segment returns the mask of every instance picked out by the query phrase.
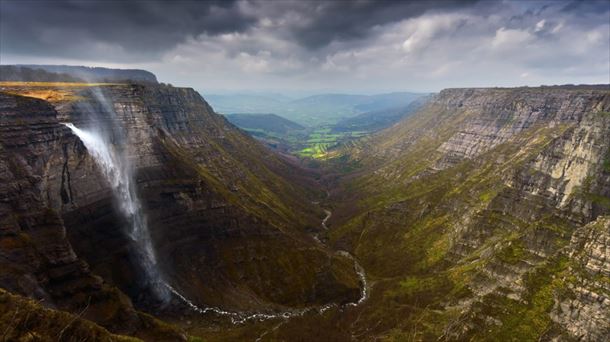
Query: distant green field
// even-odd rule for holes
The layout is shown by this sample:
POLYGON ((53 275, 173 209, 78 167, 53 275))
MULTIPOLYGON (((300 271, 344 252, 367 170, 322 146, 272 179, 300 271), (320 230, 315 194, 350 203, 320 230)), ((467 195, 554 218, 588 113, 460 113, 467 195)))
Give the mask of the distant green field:
POLYGON ((357 138, 368 134, 367 132, 361 131, 333 133, 331 127, 320 127, 309 134, 308 138, 306 142, 306 147, 296 152, 295 154, 301 157, 319 159, 324 159, 327 155, 327 150, 350 138, 357 138))
POLYGON ((281 141, 290 147, 290 152, 295 155, 305 158, 324 159, 327 155, 327 151, 340 143, 349 139, 358 138, 370 134, 366 131, 336 132, 332 132, 331 128, 327 127, 322 127, 305 134, 300 132, 288 134, 280 134, 266 131, 262 129, 244 129, 255 137, 263 138, 268 141, 273 140, 281 141))
POLYGON ((328 150, 347 140, 357 138, 369 134, 369 132, 361 130, 357 131, 349 131, 349 129, 340 131, 335 130, 332 125, 325 125, 313 128, 309 128, 301 127, 283 118, 269 114, 261 114, 257 115, 253 114, 234 114, 226 117, 247 132, 258 139, 263 141, 273 148, 285 153, 289 153, 304 158, 323 159, 328 156, 328 150))

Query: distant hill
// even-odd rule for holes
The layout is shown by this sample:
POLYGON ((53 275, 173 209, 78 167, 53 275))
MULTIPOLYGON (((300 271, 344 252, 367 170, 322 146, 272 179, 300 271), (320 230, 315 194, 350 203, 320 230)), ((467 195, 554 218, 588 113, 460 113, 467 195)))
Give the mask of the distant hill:
POLYGON ((429 96, 423 96, 418 98, 406 106, 397 107, 367 112, 353 117, 340 120, 338 123, 332 126, 333 132, 352 132, 356 131, 363 132, 374 132, 388 127, 392 125, 415 112, 424 105, 429 98, 429 96))
POLYGON ((96 67, 57 65, 8 65, 4 66, 0 66, 1 76, 2 80, 11 81, 33 81, 76 82, 135 82, 158 83, 156 77, 153 73, 144 70, 134 69, 116 69, 96 67))
POLYGON ((341 119, 353 117, 366 112, 402 107, 406 106, 414 100, 425 94, 402 92, 374 95, 327 94, 316 95, 298 99, 291 99, 277 94, 259 95, 209 95, 205 97, 216 110, 221 113, 274 113, 280 116, 296 122, 302 125, 312 127, 336 123, 341 119))
POLYGON ((306 128, 299 124, 274 114, 229 114, 225 115, 229 121, 240 128, 248 130, 262 130, 279 134, 286 134, 291 131, 299 130, 303 130, 306 128))
POLYGON ((321 94, 319 95, 315 95, 295 100, 290 104, 294 105, 309 106, 313 105, 317 106, 338 107, 352 108, 363 103, 367 102, 370 96, 362 95, 340 94, 321 94))
POLYGON ((403 107, 408 105, 425 94, 400 92, 393 93, 389 93, 371 96, 366 99, 360 104, 355 106, 358 111, 365 112, 376 111, 382 109, 387 109, 392 108, 403 107))
POLYGON ((213 95, 205 95, 206 100, 211 104, 216 112, 224 114, 235 113, 246 113, 250 114, 259 113, 276 113, 278 109, 282 109, 284 105, 292 100, 284 96, 276 94, 243 94, 217 95, 211 94, 213 95))

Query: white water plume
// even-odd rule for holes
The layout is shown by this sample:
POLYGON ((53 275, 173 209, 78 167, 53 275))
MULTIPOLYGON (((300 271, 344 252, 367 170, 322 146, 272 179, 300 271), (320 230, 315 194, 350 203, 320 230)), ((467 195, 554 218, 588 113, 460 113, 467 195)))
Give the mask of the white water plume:
POLYGON ((168 300, 169 292, 161 278, 157 266, 156 257, 147 225, 133 181, 133 170, 127 158, 116 150, 110 142, 97 132, 78 128, 71 123, 64 123, 74 134, 78 136, 103 173, 111 187, 121 212, 129 223, 128 234, 136 245, 140 263, 146 273, 147 280, 158 299, 168 300))

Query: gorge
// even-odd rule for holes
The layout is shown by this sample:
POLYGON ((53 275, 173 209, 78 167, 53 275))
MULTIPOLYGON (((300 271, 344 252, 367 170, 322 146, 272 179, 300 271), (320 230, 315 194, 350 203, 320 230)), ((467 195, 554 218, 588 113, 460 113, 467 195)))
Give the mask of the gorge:
POLYGON ((8 336, 23 336, 33 331, 51 337, 118 339, 111 334, 129 335, 146 340, 181 340, 201 336, 208 340, 305 340, 431 339, 460 340, 487 336, 503 340, 509 334, 524 340, 563 338, 603 340, 608 336, 608 258, 610 171, 606 165, 610 154, 610 92, 606 86, 494 89, 447 89, 432 97, 418 112, 381 133, 342 145, 320 169, 308 169, 273 153, 217 115, 194 90, 161 85, 117 84, 5 84, 1 86, 2 198, 1 272, 3 322, 14 320, 8 336), (71 312, 74 318, 54 319, 56 327, 43 323, 51 312, 71 312), (29 320, 18 310, 25 296, 38 300, 27 305, 29 320), (47 100, 35 98, 42 91, 56 93, 47 100))
POLYGON ((610 342, 610 0, 283 0, 0 0, 0 342, 168 341, 199 342, 426 342, 431 341, 610 342))
POLYGON ((139 256, 139 263, 144 269, 146 280, 150 285, 154 294, 158 299, 167 301, 169 293, 162 280, 157 267, 156 255, 151 242, 146 220, 142 213, 142 209, 133 185, 132 175, 133 171, 126 158, 115 151, 109 141, 101 137, 98 133, 81 130, 70 123, 63 123, 80 139, 103 173, 111 187, 122 213, 129 224, 127 233, 135 245, 134 249, 139 256))

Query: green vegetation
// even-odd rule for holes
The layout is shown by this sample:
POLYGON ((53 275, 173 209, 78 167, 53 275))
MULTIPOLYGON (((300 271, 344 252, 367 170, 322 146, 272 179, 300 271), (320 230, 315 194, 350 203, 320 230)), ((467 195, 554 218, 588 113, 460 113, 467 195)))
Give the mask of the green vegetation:
POLYGON ((142 340, 133 337, 114 335, 99 325, 75 315, 65 312, 46 308, 36 301, 12 294, 0 288, 0 333, 3 341, 83 341, 87 340, 104 341, 118 341, 133 342, 142 340))
POLYGON ((326 127, 319 128, 310 133, 306 141, 306 147, 297 152, 298 156, 319 159, 326 159, 328 156, 327 152, 331 148, 336 146, 340 143, 352 139, 359 138, 366 135, 368 133, 360 131, 349 132, 333 133, 331 127, 326 126, 326 127))
POLYGON ((549 315, 554 303, 554 297, 557 292, 563 290, 566 285, 562 279, 568 269, 568 262, 562 257, 548 264, 542 265, 526 276, 524 285, 528 289, 524 300, 519 301, 495 294, 488 295, 482 305, 482 312, 501 321, 502 325, 496 327, 491 330, 476 333, 472 338, 476 340, 481 339, 504 341, 526 341, 539 340, 549 328, 552 323, 549 315))
POLYGON ((326 159, 328 156, 328 150, 350 140, 362 137, 370 133, 365 131, 345 131, 337 132, 333 131, 333 126, 323 126, 315 128, 306 128, 296 123, 273 114, 233 114, 225 116, 235 125, 246 131, 251 135, 264 142, 269 146, 283 152, 287 152, 303 158, 318 159, 326 159))
POLYGON ((510 264, 516 264, 524 259, 526 255, 525 249, 521 240, 517 239, 508 242, 510 243, 497 254, 497 258, 503 262, 510 264))
MULTIPOLYGON (((523 218, 519 213, 531 207, 543 207, 543 198, 525 196, 506 186, 504 179, 520 172, 536 176, 535 170, 529 170, 530 162, 559 135, 570 127, 558 126, 551 128, 535 127, 520 134, 515 142, 502 144, 472 160, 463 160, 439 171, 429 172, 439 162, 443 162, 439 147, 468 114, 447 117, 440 110, 408 119, 406 127, 392 127, 383 139, 367 142, 389 150, 393 145, 387 141, 403 133, 415 141, 402 154, 385 160, 383 169, 378 166, 379 160, 363 152, 367 159, 355 159, 374 170, 341 185, 346 197, 354 200, 341 208, 359 213, 335 228, 330 234, 331 241, 339 246, 349 245, 371 276, 379 280, 371 296, 370 309, 360 314, 359 321, 364 325, 375 325, 378 319, 398 315, 403 317, 385 333, 386 340, 436 340, 441 336, 459 336, 458 340, 483 339, 487 337, 473 334, 491 329, 495 340, 511 340, 508 335, 512 328, 525 340, 538 339, 549 326, 550 319, 546 312, 552 308, 554 292, 559 284, 552 279, 567 267, 561 263, 557 267, 540 264, 540 258, 529 251, 536 236, 551 243, 556 252, 567 244, 574 225, 549 208, 546 216, 533 220, 523 218), (526 289, 530 304, 524 304, 512 299, 500 287, 474 309, 475 317, 493 317, 510 328, 498 329, 486 322, 462 316, 451 308, 452 303, 473 296, 473 284, 493 284, 497 281, 489 277, 489 271, 512 274, 511 267, 524 261, 536 269, 526 276, 526 289), (435 133, 414 139, 413 133, 432 126, 435 133), (477 327, 465 336, 461 328, 466 319, 477 327), (517 196, 521 199, 517 207, 506 207, 506 201, 517 196), (506 304, 510 308, 505 312, 501 310, 506 304), (469 242, 462 247, 460 241, 469 242), (480 315, 477 310, 487 310, 480 315)), ((347 149, 347 154, 358 157, 361 153, 360 146, 355 144, 347 149)), ((333 162, 350 159, 334 158, 333 162)))

